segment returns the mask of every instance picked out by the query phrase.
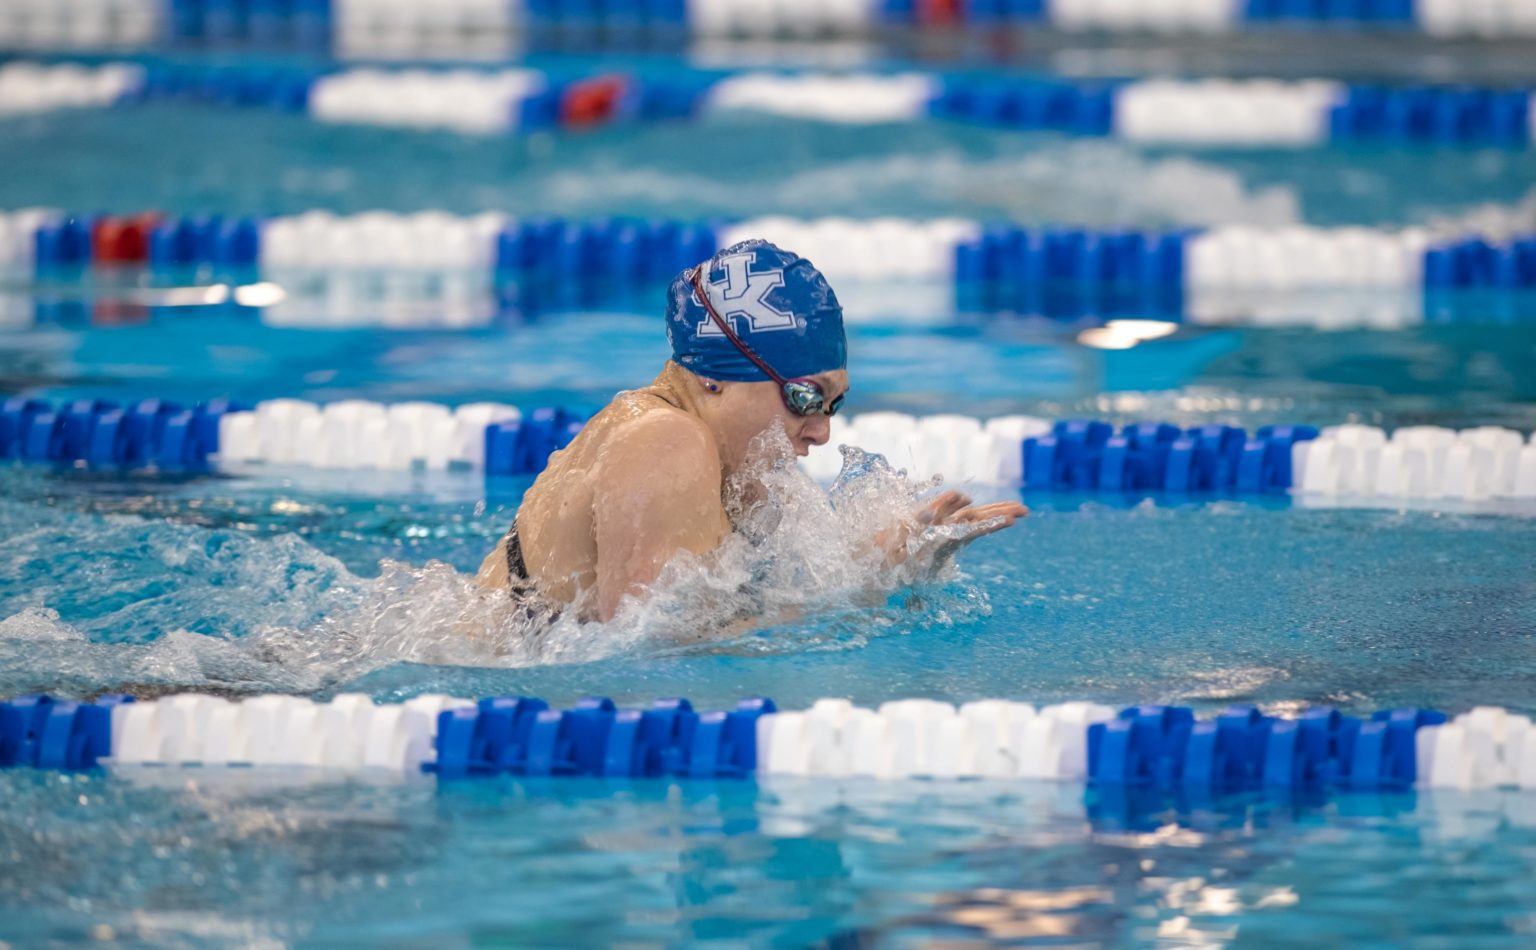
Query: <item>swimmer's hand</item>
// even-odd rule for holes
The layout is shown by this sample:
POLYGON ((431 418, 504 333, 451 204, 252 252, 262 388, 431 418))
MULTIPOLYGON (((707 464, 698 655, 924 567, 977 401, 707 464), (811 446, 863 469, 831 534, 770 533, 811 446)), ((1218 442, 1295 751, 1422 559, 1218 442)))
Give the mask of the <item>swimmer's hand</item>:
POLYGON ((1029 513, 1028 508, 1018 502, 999 502, 973 507, 970 498, 955 490, 950 490, 941 494, 918 509, 915 516, 921 525, 973 524, 978 526, 976 532, 964 538, 968 542, 1011 526, 1029 513))
POLYGON ((960 548, 979 538, 1010 527, 1029 513, 1027 507, 1017 502, 997 502, 973 507, 969 497, 955 490, 947 490, 914 511, 914 521, 919 530, 930 528, 949 528, 920 541, 915 548, 909 544, 913 525, 897 525, 877 535, 876 544, 887 552, 886 565, 913 564, 936 570, 949 561, 960 548))

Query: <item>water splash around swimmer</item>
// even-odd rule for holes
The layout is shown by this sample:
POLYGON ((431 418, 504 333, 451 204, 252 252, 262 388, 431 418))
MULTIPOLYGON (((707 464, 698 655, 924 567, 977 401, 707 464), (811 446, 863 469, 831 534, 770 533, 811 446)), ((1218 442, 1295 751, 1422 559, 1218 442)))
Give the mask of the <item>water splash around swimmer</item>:
POLYGON ((940 481, 914 482, 877 455, 843 446, 844 470, 825 491, 797 466, 782 427, 773 427, 759 437, 750 454, 751 464, 727 481, 724 500, 737 531, 708 558, 676 557, 645 598, 629 603, 609 625, 590 625, 595 636, 620 630, 637 642, 667 647, 768 652, 861 645, 876 631, 908 628, 943 617, 944 609, 969 613, 986 608, 978 590, 949 591, 954 567, 914 557, 893 565, 875 538, 882 532, 901 529, 911 552, 921 552, 939 542, 968 536, 973 530, 964 526, 924 526, 914 517, 923 499, 940 481), (929 606, 916 613, 908 608, 916 594, 929 606))
POLYGON ((253 636, 251 649, 283 667, 323 672, 329 682, 345 681, 396 662, 508 667, 591 661, 624 654, 717 651, 759 653, 854 648, 875 636, 989 613, 984 594, 957 580, 955 567, 916 559, 893 566, 869 540, 882 530, 903 526, 913 550, 968 533, 963 526, 923 526, 912 515, 939 481, 914 482, 877 455, 843 446, 844 471, 825 491, 797 467, 782 427, 760 435, 745 469, 727 481, 725 499, 737 530, 708 557, 678 555, 642 598, 630 598, 609 622, 583 622, 567 612, 549 625, 512 607, 506 594, 485 591, 469 577, 437 562, 418 569, 388 561, 365 603, 306 630, 276 627, 253 636))
POLYGON ((0 648, 10 642, 14 689, 57 688, 68 681, 80 692, 132 683, 247 691, 312 692, 339 688, 371 672, 400 663, 502 668, 585 662, 618 655, 708 651, 766 653, 857 648, 877 636, 988 614, 986 598, 949 567, 916 562, 890 566, 868 540, 881 530, 906 522, 912 547, 961 529, 919 525, 911 513, 938 483, 911 481, 880 457, 845 446, 843 472, 828 490, 817 485, 794 464, 783 431, 768 431, 748 468, 727 484, 727 499, 738 530, 710 558, 677 557, 644 599, 631 600, 609 623, 583 623, 568 615, 549 626, 512 609, 505 594, 487 591, 468 575, 438 561, 420 567, 386 559, 377 578, 359 577, 297 536, 264 537, 133 518, 108 518, 101 529, 127 536, 161 536, 151 547, 184 560, 186 551, 218 548, 218 563, 164 564, 181 579, 159 604, 165 633, 143 644, 96 643, 58 618, 31 614, 0 626, 0 648), (239 601, 221 612, 242 622, 226 631, 190 632, 176 626, 192 605, 231 601, 239 601), (298 569, 326 582, 251 589, 252 577, 284 578, 298 569), (42 628, 59 649, 40 650, 35 640, 42 628))

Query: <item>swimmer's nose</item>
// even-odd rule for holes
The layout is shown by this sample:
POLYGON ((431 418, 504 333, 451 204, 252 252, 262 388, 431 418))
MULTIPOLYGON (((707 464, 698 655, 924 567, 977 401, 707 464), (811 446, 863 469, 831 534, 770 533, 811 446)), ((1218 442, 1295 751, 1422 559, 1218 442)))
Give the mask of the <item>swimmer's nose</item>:
POLYGON ((830 421, 828 417, 823 415, 808 417, 801 433, 802 437, 810 444, 818 446, 826 444, 830 437, 830 421))

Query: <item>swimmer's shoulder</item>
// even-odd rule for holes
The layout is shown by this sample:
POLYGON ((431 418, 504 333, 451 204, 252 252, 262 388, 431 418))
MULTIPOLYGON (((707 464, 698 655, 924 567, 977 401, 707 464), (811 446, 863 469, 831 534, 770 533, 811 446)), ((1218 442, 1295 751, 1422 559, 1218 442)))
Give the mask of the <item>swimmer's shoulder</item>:
POLYGON ((694 418, 682 410, 671 395, 663 386, 654 385, 618 392, 602 414, 630 418, 635 418, 643 415, 660 414, 680 415, 692 419, 694 418))
POLYGON ((679 408, 652 398, 629 404, 631 397, 644 397, 644 391, 635 391, 616 398, 609 411, 618 410, 610 420, 604 448, 605 467, 612 474, 630 475, 643 472, 647 477, 683 479, 690 483, 702 479, 719 483, 718 451, 712 434, 703 421, 679 408))
POLYGON ((713 446, 713 440, 708 428, 701 419, 685 411, 671 400, 665 391, 656 386, 620 392, 601 414, 604 423, 613 433, 627 440, 671 439, 690 443, 701 439, 713 446))

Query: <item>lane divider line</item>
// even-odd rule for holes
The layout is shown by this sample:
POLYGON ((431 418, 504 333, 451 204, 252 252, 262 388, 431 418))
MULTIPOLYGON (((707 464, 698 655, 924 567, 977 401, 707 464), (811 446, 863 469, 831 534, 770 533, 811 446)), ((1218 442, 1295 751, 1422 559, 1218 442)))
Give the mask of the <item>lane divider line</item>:
POLYGON ((1369 142, 1447 147, 1528 149, 1533 145, 1532 88, 1397 87, 1315 80, 1152 79, 1096 82, 930 73, 721 72, 699 70, 658 74, 602 73, 575 78, 528 69, 405 68, 259 69, 249 67, 115 63, 93 66, 19 61, 0 66, 0 115, 84 107, 111 107, 165 101, 308 115, 316 121, 488 135, 583 129, 612 123, 671 121, 745 113, 854 125, 909 123, 935 119, 987 126, 1197 147, 1308 148, 1369 142))
POLYGON ((757 776, 894 779, 1033 779, 1204 793, 1270 789, 1373 791, 1409 788, 1536 788, 1536 727, 1529 718, 1497 707, 1479 707, 1452 718, 1432 709, 1393 709, 1355 718, 1328 707, 1307 708, 1294 717, 1271 717, 1252 706, 1235 706, 1203 719, 1186 707, 1151 705, 1119 709, 1082 701, 1043 706, 996 699, 955 705, 927 699, 894 700, 868 710, 843 699, 819 699, 806 710, 780 711, 771 699, 750 698, 725 711, 698 711, 687 699, 663 699, 644 709, 624 709, 598 696, 559 710, 536 698, 501 696, 474 701, 435 694, 383 706, 360 694, 345 694, 326 702, 276 694, 235 701, 194 693, 143 702, 116 695, 87 704, 32 694, 0 703, 0 766, 67 770, 167 766, 291 767, 436 775, 441 781, 498 775, 628 778, 739 779, 757 776))
MULTIPOLYGON (((1217 423, 1184 428, 1163 421, 1120 425, 1097 420, 1052 420, 1006 415, 985 420, 953 413, 919 417, 891 411, 834 417, 828 443, 814 448, 800 464, 813 479, 830 482, 842 468, 842 444, 877 453, 916 479, 943 476, 948 483, 1023 487, 1027 490, 1114 495, 1296 495, 1337 499, 1536 499, 1536 436, 1492 425, 1457 431, 1431 426, 1403 427, 1391 433, 1369 426, 1268 425, 1253 431, 1217 423)), ((586 416, 557 406, 523 410, 509 404, 485 402, 450 407, 430 402, 381 403, 350 399, 323 405, 295 399, 273 399, 252 405, 220 398, 190 405, 154 398, 126 404, 102 398, 57 403, 19 396, 0 403, 0 458, 45 464, 160 471, 249 470, 251 466, 306 466, 320 469, 478 471, 490 476, 528 476, 542 471, 551 456, 579 436, 586 416)))
POLYGON ((737 221, 688 221, 659 218, 515 219, 493 213, 462 217, 441 212, 336 214, 320 211, 277 217, 138 214, 103 216, 25 209, 0 215, 0 267, 31 268, 42 282, 67 286, 91 276, 142 268, 170 300, 180 285, 191 285, 175 304, 226 305, 270 312, 274 320, 297 319, 322 304, 343 319, 363 308, 383 312, 393 305, 439 312, 448 325, 461 325, 479 306, 510 314, 606 306, 644 308, 677 272, 748 236, 768 239, 813 259, 839 288, 852 320, 871 321, 908 314, 929 318, 957 313, 1046 320, 1068 325, 1089 321, 1157 320, 1167 323, 1394 327, 1430 320, 1514 320, 1536 314, 1536 234, 1476 235, 1451 230, 1224 226, 1200 230, 1089 230, 943 218, 930 220, 767 217, 737 221))

